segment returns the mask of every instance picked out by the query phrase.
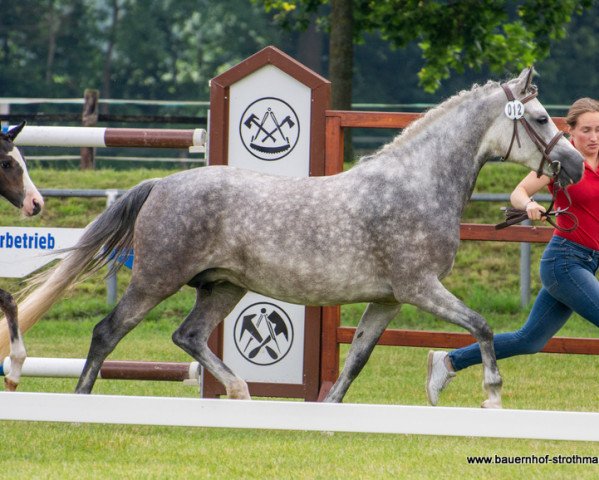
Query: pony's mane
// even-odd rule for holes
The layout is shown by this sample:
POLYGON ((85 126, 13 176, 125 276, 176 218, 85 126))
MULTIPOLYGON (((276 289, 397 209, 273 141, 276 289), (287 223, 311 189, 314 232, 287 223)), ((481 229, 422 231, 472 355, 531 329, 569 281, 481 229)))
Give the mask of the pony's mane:
MULTIPOLYGON (((426 111, 424 115, 413 122, 407 127, 391 142, 381 148, 379 152, 383 152, 390 148, 394 148, 401 144, 410 140, 415 136, 430 123, 440 117, 460 104, 466 99, 471 98, 477 98, 500 86, 499 82, 489 80, 486 84, 482 85, 475 84, 468 90, 463 90, 454 95, 438 105, 426 111)), ((360 160, 366 161, 375 155, 369 155, 360 160)))

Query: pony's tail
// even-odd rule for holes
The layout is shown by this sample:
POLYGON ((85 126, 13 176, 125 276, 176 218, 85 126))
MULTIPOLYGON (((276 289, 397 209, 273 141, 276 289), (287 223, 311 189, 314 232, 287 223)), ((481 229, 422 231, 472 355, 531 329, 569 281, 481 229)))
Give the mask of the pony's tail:
MULTIPOLYGON (((114 256, 118 257, 121 252, 128 252, 132 245, 135 221, 141 208, 158 179, 153 179, 141 183, 129 191, 89 224, 80 240, 74 247, 66 249, 67 256, 55 266, 32 280, 32 285, 38 287, 20 302, 18 307, 19 325, 22 332, 26 331, 41 318, 62 295, 65 290, 76 281, 98 270, 114 256)), ((8 355, 9 341, 6 320, 4 317, 0 322, 0 360, 8 355)))

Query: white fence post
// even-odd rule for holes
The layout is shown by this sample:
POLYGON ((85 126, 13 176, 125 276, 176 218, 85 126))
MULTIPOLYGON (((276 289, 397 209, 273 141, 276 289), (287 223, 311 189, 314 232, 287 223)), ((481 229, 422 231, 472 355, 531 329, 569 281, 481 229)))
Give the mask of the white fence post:
MULTIPOLYGON (((107 302, 110 306, 116 304, 117 294, 117 285, 118 287, 116 271, 108 275, 106 280, 107 294, 107 302)), ((108 208, 113 204, 114 204, 118 197, 118 190, 114 189, 109 189, 111 190, 106 190, 106 208, 108 208)), ((116 258, 112 258, 108 263, 108 267, 109 271, 113 268, 116 258)))

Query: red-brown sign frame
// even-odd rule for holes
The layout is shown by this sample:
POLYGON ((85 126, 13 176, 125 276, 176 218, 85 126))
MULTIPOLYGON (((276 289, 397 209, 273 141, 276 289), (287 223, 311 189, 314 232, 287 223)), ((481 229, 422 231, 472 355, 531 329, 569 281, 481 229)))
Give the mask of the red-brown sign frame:
MULTIPOLYGON (((226 72, 212 79, 210 85, 210 113, 208 159, 210 165, 226 165, 228 161, 229 101, 229 89, 234 84, 268 64, 276 67, 310 89, 311 97, 309 176, 323 176, 326 171, 325 158, 325 114, 330 102, 330 82, 275 47, 269 46, 243 61, 226 72)), ((307 306, 305 316, 303 384, 266 383, 248 382, 251 396, 298 398, 313 401, 317 400, 321 384, 321 335, 323 322, 334 320, 340 309, 333 307, 321 307, 307 306)), ((217 397, 226 393, 223 386, 209 373, 204 372, 202 391, 204 397, 217 397)), ((223 327, 222 322, 211 336, 209 343, 211 350, 221 358, 223 357, 223 327)))

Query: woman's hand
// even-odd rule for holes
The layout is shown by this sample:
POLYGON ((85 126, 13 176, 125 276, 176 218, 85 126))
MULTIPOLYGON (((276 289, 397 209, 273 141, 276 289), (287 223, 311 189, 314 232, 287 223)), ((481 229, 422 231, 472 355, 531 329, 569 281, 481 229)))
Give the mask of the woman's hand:
POLYGON ((525 209, 529 219, 534 220, 544 220, 547 218, 541 215, 546 212, 546 208, 541 205, 535 201, 531 199, 526 205, 525 209))
POLYGON ((542 216, 542 213, 547 212, 545 208, 530 197, 544 188, 549 184, 551 179, 544 175, 537 177, 536 172, 530 172, 518 185, 511 194, 510 200, 514 208, 526 211, 528 218, 532 220, 544 220, 547 218, 542 216))

